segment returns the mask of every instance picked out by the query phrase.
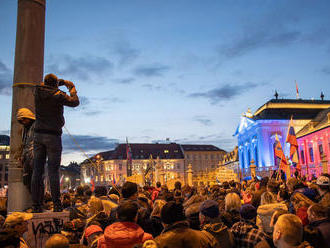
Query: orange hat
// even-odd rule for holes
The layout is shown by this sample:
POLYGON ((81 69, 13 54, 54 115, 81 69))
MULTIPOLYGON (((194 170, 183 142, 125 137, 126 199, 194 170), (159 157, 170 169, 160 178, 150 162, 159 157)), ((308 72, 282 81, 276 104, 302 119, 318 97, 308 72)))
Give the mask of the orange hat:
POLYGON ((91 235, 95 233, 96 233, 100 232, 103 233, 103 231, 101 227, 97 225, 90 225, 90 226, 86 228, 85 233, 85 237, 87 238, 91 235))

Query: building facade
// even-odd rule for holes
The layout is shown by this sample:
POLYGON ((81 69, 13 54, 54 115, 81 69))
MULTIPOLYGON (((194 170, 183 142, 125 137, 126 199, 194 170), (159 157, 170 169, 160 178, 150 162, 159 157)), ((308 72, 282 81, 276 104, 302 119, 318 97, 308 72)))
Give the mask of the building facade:
POLYGON ((303 100, 299 99, 295 100, 289 99, 272 99, 262 106, 253 114, 249 111, 241 117, 241 120, 237 129, 234 135, 238 138, 238 149, 240 166, 243 177, 249 175, 250 175, 250 166, 252 159, 256 166, 256 170, 257 174, 262 176, 269 175, 269 170, 279 167, 275 163, 274 149, 275 137, 278 136, 285 154, 289 155, 289 146, 285 142, 287 134, 289 122, 292 116, 295 130, 297 132, 303 128, 306 124, 316 117, 318 113, 330 107, 330 101, 318 100, 303 100))
POLYGON ((297 133, 297 136, 299 160, 302 168, 302 174, 308 176, 318 176, 323 173, 328 173, 330 170, 330 107, 320 113, 297 133))
POLYGON ((9 163, 10 145, 10 137, 6 135, 0 135, 0 188, 6 186, 4 185, 8 185, 8 169, 9 163))

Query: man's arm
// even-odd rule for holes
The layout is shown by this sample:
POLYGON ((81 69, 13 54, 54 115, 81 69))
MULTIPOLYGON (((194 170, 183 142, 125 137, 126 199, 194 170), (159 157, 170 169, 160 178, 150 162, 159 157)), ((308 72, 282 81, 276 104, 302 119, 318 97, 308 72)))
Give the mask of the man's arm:
POLYGON ((59 97, 61 100, 64 106, 75 107, 79 105, 79 99, 77 95, 77 92, 74 85, 71 81, 65 80, 64 79, 64 83, 67 88, 68 88, 70 95, 67 95, 66 93, 59 90, 55 95, 59 97))

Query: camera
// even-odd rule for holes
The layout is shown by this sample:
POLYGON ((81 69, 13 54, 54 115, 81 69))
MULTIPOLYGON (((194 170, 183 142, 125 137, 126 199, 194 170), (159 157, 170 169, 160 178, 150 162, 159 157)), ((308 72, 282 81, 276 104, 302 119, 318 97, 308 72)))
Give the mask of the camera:
POLYGON ((58 86, 62 86, 65 85, 65 80, 63 79, 58 79, 58 86))

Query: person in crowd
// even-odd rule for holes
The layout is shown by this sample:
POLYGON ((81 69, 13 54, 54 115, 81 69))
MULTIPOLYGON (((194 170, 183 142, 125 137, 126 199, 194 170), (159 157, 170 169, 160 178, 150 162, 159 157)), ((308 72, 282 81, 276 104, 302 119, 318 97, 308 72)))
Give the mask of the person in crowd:
POLYGON ((1 230, 0 233, 0 247, 3 248, 20 248, 20 245, 21 241, 19 235, 13 230, 1 230))
POLYGON ((266 177, 267 178, 262 178, 260 182, 256 184, 259 189, 256 190, 252 195, 252 203, 251 203, 256 209, 260 205, 261 195, 267 190, 266 187, 268 182, 268 178, 266 177))
POLYGON ((270 192, 267 191, 262 194, 260 204, 257 210, 257 219, 256 223, 260 230, 264 232, 269 235, 272 234, 273 229, 270 226, 271 219, 273 214, 276 210, 288 210, 286 205, 282 203, 277 203, 276 199, 276 195, 270 192))
POLYGON ((153 189, 151 200, 154 202, 158 197, 159 193, 161 190, 161 183, 159 182, 156 183, 156 188, 154 188, 154 191, 153 189))
POLYGON ((329 176, 323 175, 317 179, 316 183, 318 187, 318 191, 320 196, 319 201, 320 204, 327 208, 330 208, 330 180, 329 176))
POLYGON ((270 224, 269 224, 272 229, 272 231, 279 217, 284 214, 289 214, 289 211, 281 209, 276 210, 273 214, 270 222, 270 224))
POLYGON ((28 223, 27 221, 32 219, 34 214, 30 213, 18 212, 14 212, 10 214, 9 214, 5 220, 5 222, 2 229, 11 232, 16 232, 20 240, 20 248, 28 248, 30 247, 23 237, 23 234, 28 231, 28 223))
POLYGON ((84 233, 84 236, 87 242, 88 246, 88 248, 97 248, 98 242, 101 237, 103 237, 103 232, 102 228, 98 225, 91 225, 87 227, 84 233))
POLYGON ((70 248, 69 241, 64 235, 58 234, 54 234, 46 241, 45 248, 70 248))
POLYGON ((23 126, 22 135, 22 148, 21 155, 19 161, 21 162, 23 169, 23 181, 24 185, 28 188, 29 191, 31 191, 31 182, 33 170, 33 138, 34 134, 35 122, 36 119, 34 114, 30 109, 26 108, 20 108, 17 112, 17 121, 23 126))
POLYGON ((171 247, 182 248, 188 247, 193 248, 197 248, 216 247, 218 241, 209 233, 191 229, 188 223, 184 214, 184 210, 183 206, 179 202, 179 204, 174 201, 170 201, 162 208, 161 213, 161 219, 164 226, 164 230, 155 240, 159 248, 171 247))
POLYGON ((35 94, 35 104, 36 116, 33 149, 34 154, 33 171, 31 186, 32 199, 33 203, 33 212, 43 212, 42 207, 44 192, 44 179, 43 177, 45 164, 47 159, 48 174, 52 198, 54 206, 53 211, 55 212, 59 212, 63 211, 60 199, 60 184, 59 171, 61 159, 62 147, 62 142, 61 138, 62 132, 62 128, 64 124, 64 119, 63 112, 64 106, 75 107, 79 105, 79 100, 75 86, 71 81, 65 80, 59 80, 55 74, 47 74, 44 79, 44 83, 36 87, 35 94), (62 84, 68 88, 70 95, 69 95, 57 88, 62 84))
POLYGON ((307 241, 303 242, 303 226, 301 221, 300 218, 293 214, 284 214, 279 217, 274 227, 273 238, 274 245, 278 248, 296 247, 299 248, 307 247, 311 247, 307 241))
MULTIPOLYGON (((194 202, 193 202, 189 205, 187 205, 185 211, 185 215, 189 224, 190 228, 197 230, 200 230, 199 214, 199 210, 200 206, 204 200, 206 198, 203 196, 198 196, 196 195, 194 202)), ((182 203, 179 201, 175 201, 177 204, 182 203)))
POLYGON ((289 210, 290 203, 290 199, 289 194, 287 190, 283 188, 278 191, 277 198, 276 197, 277 201, 277 202, 285 204, 289 210))
POLYGON ((143 248, 157 248, 157 245, 155 241, 153 240, 149 240, 145 241, 142 247, 143 248))
POLYGON ((267 184, 267 191, 272 194, 276 197, 278 193, 279 189, 279 185, 280 186, 278 182, 274 179, 270 179, 267 184))
POLYGON ((152 239, 152 235, 144 232, 142 228, 136 223, 138 218, 138 206, 136 202, 132 201, 125 201, 120 203, 117 210, 117 215, 118 221, 111 225, 106 228, 104 232, 104 236, 99 240, 98 245, 99 248, 111 248, 115 247, 122 248, 130 248, 134 245, 139 244, 143 244, 147 239, 152 239))
POLYGON ((266 239, 266 234, 257 228, 256 223, 256 219, 257 213, 256 209, 253 205, 249 204, 246 204, 241 206, 240 213, 241 220, 233 225, 231 229, 232 234, 233 234, 235 245, 237 247, 246 247, 251 248, 255 246, 260 242, 264 242, 266 239))
POLYGON ((304 226, 308 224, 308 220, 307 211, 308 207, 314 204, 315 203, 302 193, 298 192, 295 192, 290 198, 290 204, 292 204, 293 208, 293 212, 300 218, 304 226))
POLYGON ((229 228, 231 228, 233 225, 234 224, 240 221, 240 216, 239 212, 241 207, 241 200, 238 194, 234 193, 230 193, 226 195, 225 200, 225 211, 221 213, 221 218, 224 224, 229 228))
POLYGON ((306 240, 315 247, 330 247, 330 222, 328 214, 328 210, 323 205, 319 203, 320 204, 315 204, 310 206, 307 211, 309 223, 309 225, 304 227, 304 236, 305 240, 306 240))
POLYGON ((166 203, 166 201, 162 200, 158 199, 160 200, 155 200, 154 204, 153 205, 153 209, 151 213, 151 218, 150 216, 152 227, 152 235, 154 238, 158 236, 159 236, 163 229, 163 226, 161 222, 161 211, 163 207, 166 203))
POLYGON ((205 200, 200 206, 199 218, 201 226, 201 230, 204 232, 208 232, 210 233, 217 239, 218 243, 217 247, 225 248, 229 248, 233 247, 234 244, 232 235, 228 228, 221 221, 219 217, 220 212, 219 211, 219 207, 217 202, 213 200, 205 200))

